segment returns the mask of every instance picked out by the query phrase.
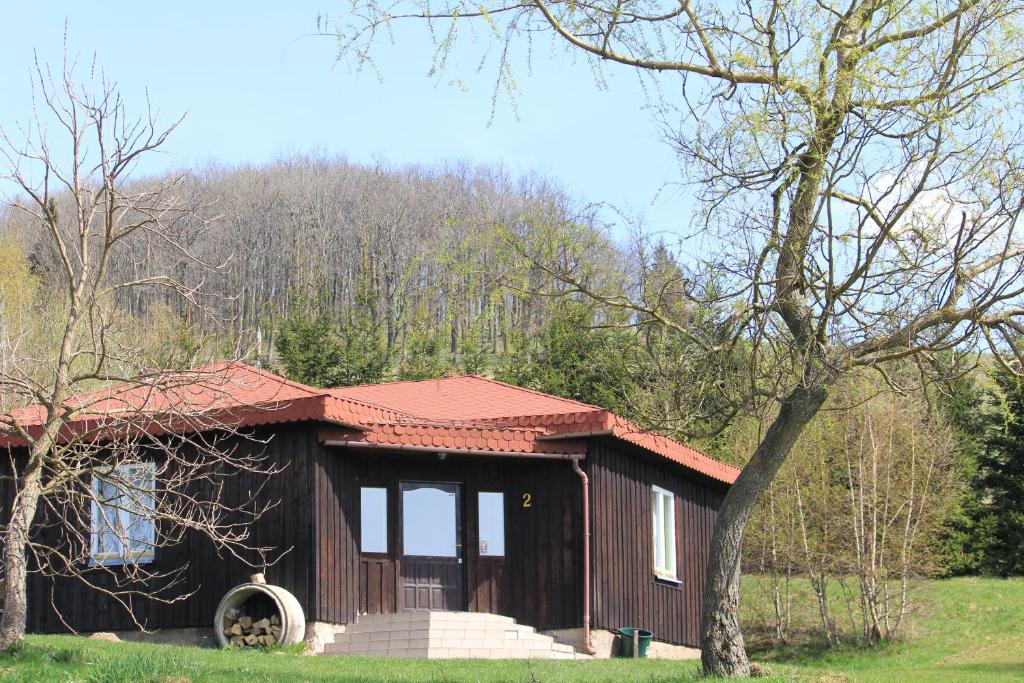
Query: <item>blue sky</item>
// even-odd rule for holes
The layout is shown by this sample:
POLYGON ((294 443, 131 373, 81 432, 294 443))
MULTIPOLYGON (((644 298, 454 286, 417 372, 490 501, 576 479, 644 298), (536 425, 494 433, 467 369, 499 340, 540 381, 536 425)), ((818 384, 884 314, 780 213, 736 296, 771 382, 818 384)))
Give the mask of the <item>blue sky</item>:
POLYGON ((6 128, 29 117, 30 69, 35 48, 43 60, 58 63, 62 55, 64 25, 67 20, 72 48, 87 59, 95 51, 100 65, 118 82, 129 103, 142 104, 146 88, 166 120, 187 111, 187 120, 167 145, 168 153, 143 170, 217 162, 230 164, 264 161, 289 152, 314 150, 343 155, 354 161, 431 164, 448 160, 497 162, 516 172, 538 172, 555 180, 580 200, 608 202, 634 214, 642 214, 649 230, 674 231, 687 221, 689 210, 680 190, 665 186, 679 178, 675 156, 659 135, 634 74, 615 70, 606 91, 597 87, 586 62, 574 62, 561 52, 538 50, 531 71, 519 64, 517 113, 505 98, 490 123, 494 72, 476 73, 476 53, 470 50, 458 54, 464 65, 439 79, 429 77, 433 49, 421 25, 399 33, 395 44, 381 43, 378 56, 384 81, 335 62, 335 44, 330 38, 312 37, 318 14, 340 15, 346 2, 254 2, 232 6, 215 2, 141 3, 137 1, 93 3, 49 2, 13 3, 4 8, 4 38, 0 43, 0 121, 6 128), (449 84, 455 76, 465 81, 465 89, 449 84))

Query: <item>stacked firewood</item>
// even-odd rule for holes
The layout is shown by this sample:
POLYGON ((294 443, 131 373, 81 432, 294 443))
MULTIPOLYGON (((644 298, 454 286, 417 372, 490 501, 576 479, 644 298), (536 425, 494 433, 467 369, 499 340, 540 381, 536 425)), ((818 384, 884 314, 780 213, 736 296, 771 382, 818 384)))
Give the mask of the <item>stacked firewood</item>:
POLYGON ((273 645, 280 641, 282 630, 279 616, 275 614, 265 618, 255 619, 251 616, 246 615, 239 610, 227 610, 224 617, 223 632, 232 645, 243 647, 265 647, 273 645))

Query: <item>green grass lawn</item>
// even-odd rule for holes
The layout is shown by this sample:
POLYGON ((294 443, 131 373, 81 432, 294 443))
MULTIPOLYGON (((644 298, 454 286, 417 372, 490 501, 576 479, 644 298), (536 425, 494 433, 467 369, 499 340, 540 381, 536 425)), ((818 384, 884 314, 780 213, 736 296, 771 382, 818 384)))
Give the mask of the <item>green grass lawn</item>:
POLYGON ((825 648, 811 644, 797 645, 790 648, 752 648, 752 658, 767 664, 782 680, 863 681, 940 681, 947 683, 966 681, 1024 681, 1024 579, 957 578, 948 580, 925 582, 916 587, 916 607, 901 641, 872 650, 859 648, 825 648))
MULTIPOLYGON (((632 681, 652 683, 697 679, 699 666, 693 662, 613 660, 609 661, 556 661, 392 660, 303 656, 287 652, 260 653, 91 641, 69 636, 31 636, 21 653, 0 655, 0 681, 42 681, 199 683, 210 682, 250 683, 316 681, 512 681, 573 682, 632 681)), ((772 680, 835 683, 842 681, 1024 681, 1024 580, 957 579, 922 583, 918 593, 920 606, 902 642, 867 652, 853 649, 822 649, 808 645, 783 649, 754 649, 754 659, 767 664, 775 674, 772 680)), ((757 603, 750 597, 747 618, 753 621, 757 603)))
POLYGON ((260 653, 153 645, 103 643, 63 636, 30 636, 22 660, 0 655, 0 681, 79 681, 91 683, 193 683, 208 682, 254 683, 322 681, 459 682, 482 681, 575 681, 590 683, 605 681, 665 682, 694 677, 697 670, 696 664, 649 660, 636 663, 629 660, 582 661, 460 660, 414 660, 335 657, 315 657, 281 653, 260 653))

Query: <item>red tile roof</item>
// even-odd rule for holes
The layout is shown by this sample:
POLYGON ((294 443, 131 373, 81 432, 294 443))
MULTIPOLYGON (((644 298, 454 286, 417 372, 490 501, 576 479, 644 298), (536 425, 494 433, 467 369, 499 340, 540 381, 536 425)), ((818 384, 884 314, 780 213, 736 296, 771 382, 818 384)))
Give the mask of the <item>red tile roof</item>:
MULTIPOLYGON (((305 420, 317 420, 346 425, 356 425, 369 421, 395 420, 408 417, 401 412, 331 395, 327 390, 313 388, 239 362, 223 362, 187 371, 155 373, 151 376, 141 376, 131 382, 75 395, 63 403, 70 416, 63 434, 65 439, 101 436, 105 431, 131 430, 150 434, 207 429, 218 426, 237 427, 305 420)), ((22 445, 26 442, 13 429, 12 421, 33 436, 39 434, 46 417, 43 406, 35 405, 13 410, 8 416, 0 415, 0 446, 22 445)))
MULTIPOLYGON (((420 381, 358 386, 330 390, 334 396, 367 401, 413 415, 416 420, 451 421, 453 425, 466 422, 497 427, 505 433, 525 429, 536 433, 535 444, 556 442, 562 440, 585 453, 585 445, 579 440, 588 435, 604 435, 624 441, 725 483, 735 482, 739 469, 720 462, 684 444, 643 429, 605 409, 477 376, 464 376, 420 381)), ((502 450, 492 446, 493 436, 488 441, 474 440, 467 446, 453 446, 485 450, 502 450)), ((377 426, 364 434, 363 440, 384 439, 376 434, 377 426)), ((387 443, 409 443, 392 437, 387 443)), ((443 444, 460 443, 454 440, 443 444)))
POLYGON ((597 409, 593 406, 518 387, 478 376, 462 376, 446 378, 368 385, 331 389, 331 395, 388 406, 429 420, 471 420, 503 418, 512 416, 565 414, 597 409))
MULTIPOLYGON (((128 429, 150 434, 207 429, 219 426, 238 427, 305 420, 322 421, 337 425, 330 440, 370 448, 442 449, 459 451, 579 456, 586 455, 585 437, 598 435, 620 440, 722 482, 733 483, 739 471, 678 442, 644 430, 605 409, 476 376, 358 386, 338 389, 316 389, 238 362, 225 362, 181 373, 161 373, 152 378, 78 395, 64 404, 73 413, 64 437, 102 437, 105 431, 128 429)), ((15 410, 10 417, 31 434, 39 430, 45 416, 38 406, 15 410)), ((25 444, 10 428, 4 434, 4 417, 0 415, 0 446, 25 444)))

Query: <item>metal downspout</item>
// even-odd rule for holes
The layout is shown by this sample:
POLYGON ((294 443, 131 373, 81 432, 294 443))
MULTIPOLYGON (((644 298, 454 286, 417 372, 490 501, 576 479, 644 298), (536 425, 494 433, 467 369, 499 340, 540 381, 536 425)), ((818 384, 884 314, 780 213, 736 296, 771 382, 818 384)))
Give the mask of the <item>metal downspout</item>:
POLYGON ((590 628, 591 624, 590 603, 591 594, 590 585, 590 542, 591 538, 589 492, 589 479, 587 475, 579 465, 579 458, 571 459, 572 468, 582 481, 583 523, 584 530, 583 541, 583 652, 591 656, 596 652, 592 644, 590 628))

